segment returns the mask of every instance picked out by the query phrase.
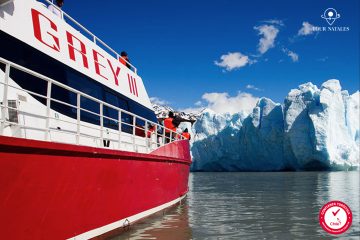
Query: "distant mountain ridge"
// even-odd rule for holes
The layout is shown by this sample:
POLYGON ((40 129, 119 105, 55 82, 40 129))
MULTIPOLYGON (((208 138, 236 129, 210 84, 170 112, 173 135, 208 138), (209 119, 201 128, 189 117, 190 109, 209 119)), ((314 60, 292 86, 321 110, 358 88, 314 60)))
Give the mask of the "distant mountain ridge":
POLYGON ((191 113, 187 113, 174 110, 174 109, 169 106, 165 106, 154 103, 152 103, 152 106, 157 117, 157 118, 162 119, 167 117, 169 112, 171 111, 175 113, 176 114, 178 114, 183 118, 190 120, 196 120, 200 117, 202 113, 200 112, 195 114, 191 113))

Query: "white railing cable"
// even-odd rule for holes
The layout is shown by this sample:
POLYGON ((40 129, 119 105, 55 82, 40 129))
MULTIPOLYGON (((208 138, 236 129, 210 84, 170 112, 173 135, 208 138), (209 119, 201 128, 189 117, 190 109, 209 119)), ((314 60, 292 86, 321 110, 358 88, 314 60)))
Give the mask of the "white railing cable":
MULTIPOLYGON (((107 51, 109 51, 113 54, 114 54, 117 60, 121 60, 119 58, 120 54, 119 54, 104 42, 90 31, 79 23, 55 4, 54 3, 52 0, 42 0, 45 2, 50 5, 51 5, 61 12, 62 19, 64 19, 64 15, 68 19, 78 27, 84 31, 89 35, 92 37, 88 39, 90 40, 95 44, 99 46, 97 43, 99 43, 105 47, 107 51)), ((129 62, 126 59, 122 58, 126 63, 130 65, 134 72, 135 73, 137 74, 137 68, 129 62)))
MULTIPOLYGON (((5 64, 5 75, 4 80, 0 79, 0 84, 3 85, 3 99, 1 105, 1 119, 0 127, 1 135, 4 135, 4 130, 7 125, 17 125, 24 129, 34 129, 34 127, 19 124, 10 122, 7 118, 7 112, 10 108, 25 116, 37 117, 45 120, 45 124, 44 128, 35 128, 38 130, 42 129, 45 134, 44 141, 51 141, 50 132, 57 132, 68 133, 75 136, 74 142, 79 145, 81 137, 87 137, 95 139, 100 142, 100 146, 104 146, 106 140, 108 146, 110 140, 117 143, 117 149, 121 149, 122 143, 127 144, 131 144, 134 151, 138 151, 140 146, 145 148, 147 153, 154 150, 152 142, 152 133, 148 139, 149 124, 153 125, 156 139, 156 148, 164 144, 175 141, 179 139, 185 139, 181 135, 159 124, 132 113, 93 97, 36 72, 4 59, 0 57, 0 63, 5 64), (8 96, 9 88, 15 89, 46 100, 46 109, 45 116, 22 110, 13 108, 8 106, 8 96), (9 85, 10 72, 11 68, 18 70, 33 76, 47 83, 47 90, 46 95, 39 94, 16 86, 9 85), (50 116, 52 102, 54 102, 76 109, 76 122, 72 122, 68 120, 56 118, 50 116), (76 95, 76 106, 72 104, 53 98, 51 93, 54 85, 66 90, 71 93, 76 95), (52 128, 50 122, 52 120, 54 120, 72 125, 76 125, 76 130, 72 131, 52 128), (81 101, 82 97, 99 104, 99 113, 91 111, 81 106, 81 101), (81 115, 83 111, 99 118, 99 126, 96 127, 89 123, 81 121, 81 115), (118 112, 118 120, 108 116, 104 116, 104 106, 118 112), (122 134, 128 133, 121 131, 123 127, 131 129, 131 143, 123 139, 122 134), (111 129, 104 126, 104 119, 110 123, 112 122, 118 125, 117 130, 111 129), (86 129, 91 129, 98 131, 101 134, 96 134, 90 136, 86 129), (133 121, 129 122, 123 121, 124 114, 133 121), (110 134, 118 134, 115 140, 110 134), (166 131, 171 132, 167 137, 166 131), (106 128, 106 136, 103 135, 106 128), (162 134, 157 130, 162 130, 162 134), (82 127, 86 128, 83 132, 82 127), (140 132, 141 136, 136 134, 140 132), (162 141, 159 141, 161 135, 162 141), (146 142, 142 145, 140 144, 146 142)), ((115 143, 111 146, 115 147, 115 143)))

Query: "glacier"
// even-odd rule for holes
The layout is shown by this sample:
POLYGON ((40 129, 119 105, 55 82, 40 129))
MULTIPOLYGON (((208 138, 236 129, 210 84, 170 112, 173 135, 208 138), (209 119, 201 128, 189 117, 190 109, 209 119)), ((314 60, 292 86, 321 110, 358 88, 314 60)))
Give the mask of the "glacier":
POLYGON ((209 109, 205 109, 192 127, 186 123, 179 127, 183 128, 188 127, 192 132, 191 150, 193 161, 191 171, 274 171, 297 170, 350 170, 359 168, 359 146, 360 142, 359 123, 359 91, 351 95, 346 91, 342 89, 339 81, 333 79, 323 83, 320 88, 310 82, 301 85, 297 88, 290 91, 282 104, 276 103, 267 98, 260 98, 252 112, 248 115, 242 112, 234 114, 219 114, 209 109))

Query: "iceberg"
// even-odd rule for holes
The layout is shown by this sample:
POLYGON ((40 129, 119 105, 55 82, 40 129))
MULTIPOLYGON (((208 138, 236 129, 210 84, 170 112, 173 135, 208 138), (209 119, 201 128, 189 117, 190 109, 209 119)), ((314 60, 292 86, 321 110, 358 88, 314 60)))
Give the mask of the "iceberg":
POLYGON ((347 91, 343 91, 338 80, 328 80, 322 84, 320 88, 311 83, 303 84, 289 92, 283 104, 275 103, 267 98, 260 98, 251 114, 247 115, 242 112, 234 114, 219 114, 207 109, 203 111, 199 118, 192 127, 192 136, 191 149, 193 158, 192 171, 271 171, 294 170, 344 170, 355 169, 359 167, 359 91, 351 95, 347 91))

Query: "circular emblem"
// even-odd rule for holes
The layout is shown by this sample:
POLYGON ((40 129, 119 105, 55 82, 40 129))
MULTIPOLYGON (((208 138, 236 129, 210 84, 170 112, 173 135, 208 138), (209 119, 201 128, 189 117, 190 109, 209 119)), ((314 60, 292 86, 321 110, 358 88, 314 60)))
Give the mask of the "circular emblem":
POLYGON ((325 16, 327 16, 329 18, 335 18, 339 17, 339 15, 336 10, 337 9, 331 8, 329 8, 325 10, 324 15, 325 16))
POLYGON ((324 11, 323 15, 320 16, 327 21, 330 26, 339 18, 340 18, 340 14, 337 13, 336 9, 332 8, 328 8, 324 11))
POLYGON ((352 213, 349 207, 344 203, 340 201, 330 201, 323 206, 319 213, 319 221, 322 228, 327 232, 331 234, 341 234, 347 231, 350 227, 352 223, 352 213))

